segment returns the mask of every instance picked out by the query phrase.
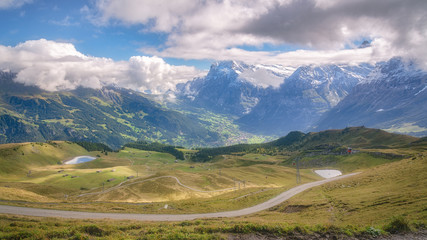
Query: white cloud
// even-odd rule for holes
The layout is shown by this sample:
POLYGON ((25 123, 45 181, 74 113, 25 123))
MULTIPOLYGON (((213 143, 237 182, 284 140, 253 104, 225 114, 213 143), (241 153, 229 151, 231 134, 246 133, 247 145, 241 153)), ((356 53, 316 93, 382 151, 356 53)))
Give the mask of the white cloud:
POLYGON ((142 24, 143 31, 159 31, 168 33, 168 40, 160 49, 146 48, 141 50, 148 53, 155 53, 160 56, 190 59, 234 59, 252 62, 275 61, 288 57, 297 57, 298 61, 306 62, 329 58, 338 61, 352 61, 351 53, 356 54, 354 58, 366 61, 383 60, 396 54, 417 59, 422 63, 427 63, 427 0, 353 0, 349 1, 329 0, 219 0, 215 1, 193 0, 168 1, 134 0, 98 0, 93 17, 103 24, 110 22, 128 24, 142 24), (240 46, 260 46, 267 44, 289 44, 299 46, 312 51, 297 51, 289 53, 254 51, 246 51, 240 46), (346 50, 346 46, 352 46, 355 40, 372 39, 378 43, 369 50, 346 50))
POLYGON ((80 86, 84 87, 97 88, 107 85, 114 85, 139 91, 144 91, 149 90, 153 93, 161 93, 174 88, 177 83, 188 81, 200 72, 193 67, 168 65, 163 59, 156 57, 147 57, 135 56, 130 58, 129 61, 114 61, 108 58, 102 58, 87 56, 77 51, 72 43, 62 43, 41 39, 23 42, 14 47, 4 46, 0 45, 0 67, 2 70, 6 69, 18 73, 15 81, 30 85, 34 85, 48 91, 65 90, 71 90, 80 86))
POLYGON ((204 48, 197 51, 191 49, 178 46, 161 51, 154 49, 143 49, 144 52, 162 57, 168 57, 177 55, 185 59, 205 59, 228 60, 233 60, 242 61, 249 64, 278 64, 286 66, 298 67, 302 65, 317 64, 317 65, 326 64, 356 64, 366 62, 374 63, 378 61, 384 61, 389 59, 394 56, 403 56, 404 52, 399 52, 392 48, 387 42, 382 39, 377 39, 372 42, 371 47, 339 50, 300 50, 285 52, 253 51, 247 51, 239 48, 217 49, 204 48))
POLYGON ((34 0, 0 0, 0 10, 5 9, 19 8, 20 7, 25 4, 34 2, 32 1, 34 0))

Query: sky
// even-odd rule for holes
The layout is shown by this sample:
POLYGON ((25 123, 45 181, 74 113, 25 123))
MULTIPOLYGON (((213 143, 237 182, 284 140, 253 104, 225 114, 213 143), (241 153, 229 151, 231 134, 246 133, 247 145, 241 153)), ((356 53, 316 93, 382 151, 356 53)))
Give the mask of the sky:
POLYGON ((35 85, 50 91, 74 89, 80 86, 98 88, 107 85, 115 85, 143 92, 162 93, 175 87, 177 83, 182 83, 205 74, 212 62, 226 60, 242 61, 249 64, 271 64, 295 67, 312 64, 355 64, 363 62, 375 63, 399 56, 416 61, 423 69, 427 67, 427 0, 185 0, 0 0, 0 70, 17 72, 17 81, 30 85, 35 85), (363 48, 358 48, 363 41, 370 41, 370 46, 363 48))

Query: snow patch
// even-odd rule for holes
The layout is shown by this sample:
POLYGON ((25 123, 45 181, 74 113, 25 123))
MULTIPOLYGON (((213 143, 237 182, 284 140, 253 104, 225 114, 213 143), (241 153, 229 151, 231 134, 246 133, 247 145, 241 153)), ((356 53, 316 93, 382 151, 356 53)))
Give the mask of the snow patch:
POLYGON ((85 162, 91 161, 95 159, 96 159, 96 157, 88 156, 80 156, 76 157, 71 160, 65 162, 65 164, 69 165, 70 164, 77 164, 85 162))
POLYGON ((422 92, 427 89, 427 86, 424 87, 424 88, 415 94, 415 96, 416 96, 422 92))
POLYGON ((246 81, 251 83, 256 86, 259 86, 263 88, 266 88, 270 86, 277 88, 283 83, 285 77, 283 76, 274 74, 270 71, 266 69, 262 68, 254 69, 249 68, 244 70, 241 74, 239 74, 238 80, 246 80, 246 81))
POLYGON ((314 172, 320 176, 324 178, 331 178, 342 175, 341 171, 337 170, 315 170, 314 172))

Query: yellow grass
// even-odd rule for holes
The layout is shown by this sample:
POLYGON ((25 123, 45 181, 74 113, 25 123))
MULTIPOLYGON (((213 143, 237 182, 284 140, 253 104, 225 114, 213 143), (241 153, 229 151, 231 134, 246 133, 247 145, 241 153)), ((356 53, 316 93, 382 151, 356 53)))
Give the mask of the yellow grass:
POLYGON ((3 200, 23 201, 30 202, 57 202, 58 200, 51 198, 46 197, 32 192, 21 189, 14 188, 8 187, 0 187, 0 199, 3 200))

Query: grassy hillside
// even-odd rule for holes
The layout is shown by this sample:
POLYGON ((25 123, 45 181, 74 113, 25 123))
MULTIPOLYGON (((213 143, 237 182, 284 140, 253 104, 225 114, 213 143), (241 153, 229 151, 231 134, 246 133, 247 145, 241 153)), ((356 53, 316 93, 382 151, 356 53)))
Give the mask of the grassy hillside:
MULTIPOLYGON (((333 168, 345 173, 364 170, 412 156, 415 151, 424 151, 425 145, 422 139, 388 133, 378 130, 361 127, 305 134, 297 132, 292 133, 285 137, 266 144, 239 145, 222 148, 195 150, 176 149, 170 146, 142 142, 127 145, 118 152, 108 152, 103 145, 83 143, 59 142, 15 144, 0 145, 0 179, 3 185, 23 191, 23 196, 29 192, 51 199, 64 200, 74 204, 70 207, 80 209, 79 202, 130 202, 134 203, 163 202, 175 207, 167 210, 168 212, 207 211, 211 209, 225 210, 236 209, 243 205, 258 202, 296 184, 295 177, 295 161, 300 166, 303 183, 321 178, 314 173, 313 169, 333 168), (89 162, 73 165, 61 165, 62 161, 81 155, 92 155, 98 158, 89 162), (233 199, 245 195, 249 195, 247 203, 239 201, 234 204, 225 204, 225 200, 229 198, 229 193, 235 191, 233 199), (209 156, 209 161, 204 163, 194 162, 200 154, 212 149, 216 155, 209 156), (346 154, 347 144, 355 145, 353 154, 346 154), (190 207, 189 199, 197 199, 197 207, 190 207), (229 155, 224 149, 233 151, 229 155), (99 150, 90 152, 85 149, 99 150), (362 144, 365 148, 356 148, 362 144)), ((155 203, 145 207, 142 211, 155 212, 159 209, 155 203)), ((101 207, 96 204, 91 206, 87 205, 83 209, 109 210, 109 207, 101 207)), ((125 207, 126 211, 134 211, 134 208, 125 207)), ((17 196, 17 200, 25 198, 17 196)))
MULTIPOLYGON (((208 212, 214 210, 232 210, 262 202, 284 190, 296 185, 294 172, 292 168, 278 165, 284 160, 279 156, 265 156, 258 154, 252 154, 245 156, 225 156, 214 163, 200 164, 179 160, 170 154, 130 148, 125 148, 118 152, 87 152, 76 144, 61 142, 62 149, 74 147, 83 151, 74 154, 99 156, 96 160, 74 165, 58 165, 58 159, 45 164, 38 156, 34 154, 33 163, 22 162, 21 168, 31 170, 31 175, 27 177, 27 171, 18 171, 13 175, 5 176, 0 184, 10 190, 17 190, 14 196, 4 197, 8 194, 0 195, 0 199, 21 201, 31 194, 44 196, 43 202, 52 201, 68 201, 64 204, 60 203, 53 205, 41 205, 42 207, 55 208, 78 209, 96 211, 111 211, 111 204, 98 202, 115 202, 119 204, 121 211, 134 212, 158 212, 164 204, 168 204, 171 208, 162 210, 162 212, 178 213, 195 212, 208 212), (122 203, 149 203, 142 208, 137 205, 121 204, 122 203), (80 205, 81 202, 94 202, 91 204, 80 205), (230 198, 236 200, 229 202, 230 198)), ((302 179, 304 183, 321 178, 311 171, 302 171, 302 179)), ((24 205, 39 206, 33 197, 28 199, 24 205)), ((21 148, 26 148, 38 145, 33 143, 22 144, 21 148)), ((12 146, 3 146, 3 148, 13 152, 12 146)), ((55 152, 48 146, 49 152, 55 152)), ((189 153, 195 151, 184 150, 189 153)))
MULTIPOLYGON (((211 219, 169 223, 154 223, 100 220, 92 221, 70 220, 0 215, 0 239, 31 238, 100 238, 113 239, 119 238, 138 239, 226 239, 233 236, 248 238, 252 236, 265 237, 322 238, 374 237, 383 234, 426 229, 427 183, 427 145, 425 139, 414 139, 399 135, 389 135, 380 131, 375 136, 375 129, 352 129, 351 133, 358 132, 357 141, 350 138, 344 130, 340 130, 317 134, 297 134, 276 145, 274 151, 260 148, 250 153, 241 152, 217 155, 209 162, 202 163, 180 160, 169 154, 126 147, 118 152, 88 152, 79 145, 67 142, 8 144, 0 146, 1 161, 0 198, 3 204, 59 209, 108 212, 152 213, 195 213, 233 210, 251 206, 263 202, 296 185, 293 161, 300 158, 302 183, 322 179, 311 170, 322 168, 335 168, 345 172, 358 171, 363 173, 350 178, 311 189, 271 209, 248 216, 229 219, 211 219), (59 165, 58 162, 80 155, 98 156, 96 160, 76 165, 59 165), (346 149, 345 145, 334 145, 338 135, 342 136, 343 142, 360 151, 349 155, 336 154, 335 150, 346 149), (300 144, 301 150, 277 148, 278 145, 295 147, 295 143, 300 144), (318 147, 320 143, 326 143, 326 147, 318 147), (173 177, 179 179, 181 186, 173 177), (28 177, 28 170, 33 170, 28 177)), ((196 154, 195 150, 178 149, 187 154, 196 154)))
MULTIPOLYGON (((373 239, 390 234, 401 234, 394 237, 413 239, 424 239, 426 232, 427 218, 425 208, 427 204, 426 191, 427 184, 426 153, 421 153, 415 157, 375 167, 351 178, 321 186, 306 191, 274 208, 248 216, 228 219, 206 219, 190 221, 157 223, 130 221, 96 220, 71 220, 50 218, 27 217, 4 215, 0 215, 0 238, 5 239, 33 238, 78 239, 116 239, 120 238, 133 239, 265 239, 273 238, 306 239, 373 239)), ((122 206, 111 205, 119 210, 122 206)), ((157 206, 162 209, 162 204, 157 206)), ((227 196, 232 199, 233 195, 227 196)))
POLYGON ((199 151, 192 157, 193 161, 200 162, 210 161, 219 155, 237 153, 251 153, 274 154, 284 154, 286 155, 298 153, 328 154, 342 154, 346 153, 348 147, 363 149, 389 149, 402 147, 418 140, 418 138, 404 135, 389 133, 382 130, 362 127, 351 127, 340 130, 330 130, 314 133, 291 132, 286 136, 271 142, 260 144, 242 144, 216 148, 204 148, 199 151))
POLYGON ((69 142, 54 141, 46 143, 34 143, 10 144, 0 145, 0 180, 4 180, 9 179, 13 176, 26 176, 30 170, 41 167, 62 164, 62 161, 68 160, 75 156, 84 155, 90 155, 90 153, 77 144, 69 142))
POLYGON ((427 214, 425 206, 427 205, 427 153, 418 153, 413 157, 367 169, 360 174, 341 181, 327 184, 307 191, 268 211, 264 214, 260 214, 254 219, 266 219, 270 221, 286 222, 292 224, 331 224, 344 226, 349 224, 363 226, 377 226, 386 225, 392 218, 401 216, 414 223, 426 224, 427 214))
POLYGON ((418 139, 418 138, 410 136, 390 133, 379 129, 375 129, 362 127, 349 127, 344 129, 338 130, 329 130, 316 133, 308 133, 300 143, 295 147, 304 148, 308 148, 323 144, 337 144, 361 148, 395 148, 414 141, 418 139))

